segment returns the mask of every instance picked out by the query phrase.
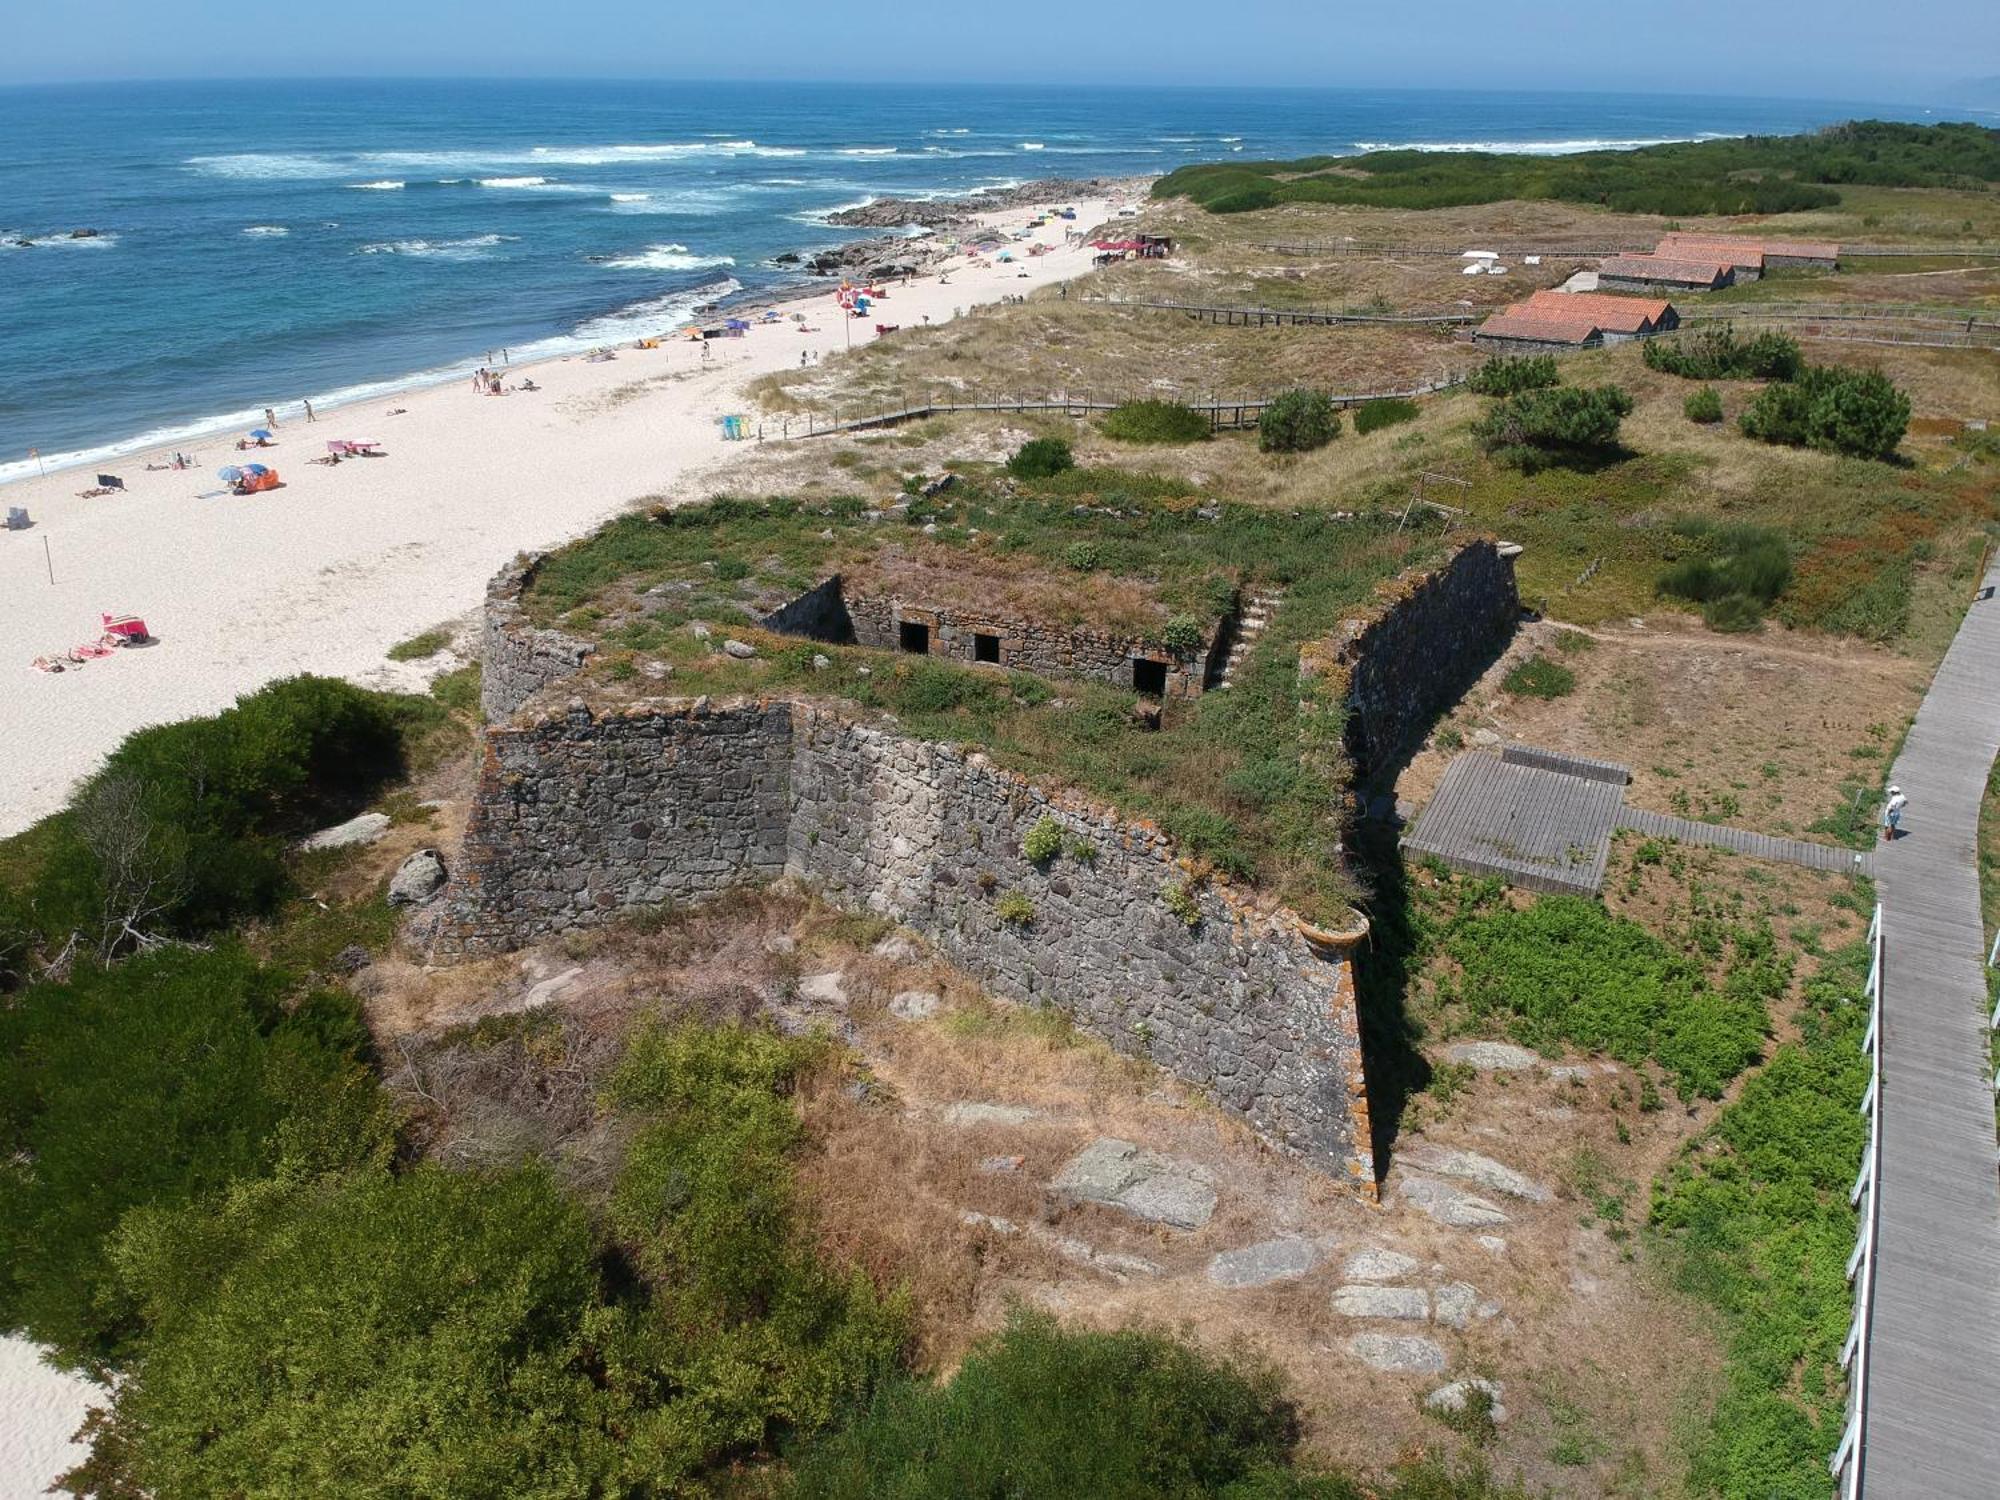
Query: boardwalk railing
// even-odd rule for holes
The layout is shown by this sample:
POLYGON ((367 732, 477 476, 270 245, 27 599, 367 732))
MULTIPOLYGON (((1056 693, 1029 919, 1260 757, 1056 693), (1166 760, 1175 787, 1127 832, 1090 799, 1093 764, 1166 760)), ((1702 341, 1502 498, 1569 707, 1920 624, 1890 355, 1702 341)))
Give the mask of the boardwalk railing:
POLYGON ((1860 1106, 1870 1125, 1865 1157, 1849 1199, 1860 1211, 1856 1245, 1847 1266, 1847 1276, 1855 1291, 1853 1319, 1841 1355, 1841 1367, 1848 1372, 1848 1403, 1841 1438, 1828 1466, 1838 1485, 1839 1500, 1861 1500, 1864 1480, 1869 1367, 1881 1161, 1882 1024, 1884 951, 1882 908, 1877 903, 1869 930, 1871 958, 1866 994, 1871 1009, 1862 1047, 1870 1059, 1870 1078, 1860 1106))
MULTIPOLYGON (((1072 396, 969 402, 920 402, 857 417, 828 420, 811 412, 800 418, 765 419, 758 423, 755 438, 790 438, 821 436, 887 427, 934 416, 967 413, 1012 414, 1055 413, 1077 418, 1107 412, 1140 399, 1172 399, 1157 390, 1111 400, 1072 396)), ((1252 397, 1186 403, 1191 409, 1208 417, 1211 430, 1253 426, 1274 395, 1262 394, 1252 397)), ((1403 389, 1354 393, 1328 393, 1328 399, 1337 407, 1348 408, 1383 399, 1412 399, 1456 388, 1463 380, 1455 377, 1403 389)))

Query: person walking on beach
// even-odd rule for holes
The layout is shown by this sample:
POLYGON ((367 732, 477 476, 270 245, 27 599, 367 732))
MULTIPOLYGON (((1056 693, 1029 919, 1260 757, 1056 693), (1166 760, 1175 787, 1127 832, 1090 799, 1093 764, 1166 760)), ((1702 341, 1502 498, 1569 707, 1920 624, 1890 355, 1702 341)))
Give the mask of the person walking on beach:
POLYGON ((1898 785, 1892 784, 1887 788, 1888 795, 1882 816, 1883 836, 1885 841, 1892 842, 1901 837, 1901 822, 1908 800, 1898 785))
POLYGON ((305 418, 309 424, 316 422, 316 417, 313 410, 312 404, 309 398, 302 398, 302 402, 305 418))
POLYGON ((274 409, 270 407, 264 408, 265 426, 268 428, 275 428, 278 424, 275 417, 274 409))

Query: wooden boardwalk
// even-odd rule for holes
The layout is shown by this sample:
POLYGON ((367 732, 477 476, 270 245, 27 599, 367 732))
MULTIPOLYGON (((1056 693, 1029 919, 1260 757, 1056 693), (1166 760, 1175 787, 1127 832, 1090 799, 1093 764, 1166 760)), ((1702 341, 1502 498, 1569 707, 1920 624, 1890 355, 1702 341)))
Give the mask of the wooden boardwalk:
POLYGON ((2000 738, 2000 600, 1990 596, 2000 579, 2000 566, 1985 578, 1987 596, 1973 604, 1929 690, 1891 775, 1912 799, 1902 838, 1873 857, 1885 926, 1881 1054, 1881 1163, 1870 1351, 1863 1418, 1861 1492, 1870 1500, 1975 1500, 2000 1494, 2000 1161, 1988 1064, 1986 949, 1976 863, 1980 803, 2000 738))
POLYGON ((1871 856, 1859 850, 1773 836, 1739 828, 1714 825, 1628 807, 1620 812, 1618 826, 1649 836, 1671 838, 1681 842, 1730 850, 1757 859, 1781 862, 1834 873, 1869 874, 1871 856))

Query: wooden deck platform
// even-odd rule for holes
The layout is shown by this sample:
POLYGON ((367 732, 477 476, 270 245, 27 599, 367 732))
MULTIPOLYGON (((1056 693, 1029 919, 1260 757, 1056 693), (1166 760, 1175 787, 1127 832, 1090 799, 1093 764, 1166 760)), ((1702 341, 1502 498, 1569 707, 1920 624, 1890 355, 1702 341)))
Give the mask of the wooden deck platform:
POLYGON ((1730 850, 1754 858, 1797 865, 1833 873, 1868 874, 1871 870, 1871 856, 1864 851, 1774 836, 1738 828, 1709 824, 1629 807, 1621 812, 1618 826, 1650 836, 1670 838, 1687 843, 1730 850))
POLYGON ((1520 887, 1556 893, 1593 895, 1602 885, 1611 832, 1623 803, 1623 784, 1510 761, 1486 753, 1459 754, 1448 766, 1438 788, 1403 841, 1405 850, 1437 857, 1456 868, 1479 874, 1496 875, 1520 887))

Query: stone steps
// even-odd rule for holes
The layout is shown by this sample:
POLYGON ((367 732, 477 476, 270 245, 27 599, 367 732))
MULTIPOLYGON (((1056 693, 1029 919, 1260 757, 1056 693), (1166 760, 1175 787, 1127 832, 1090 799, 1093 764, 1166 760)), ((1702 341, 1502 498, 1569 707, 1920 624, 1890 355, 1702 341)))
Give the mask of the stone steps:
POLYGON ((1235 623, 1216 685, 1221 691, 1231 688, 1237 670, 1261 637, 1277 607, 1281 596, 1276 594, 1259 594, 1251 597, 1240 612, 1235 623))

